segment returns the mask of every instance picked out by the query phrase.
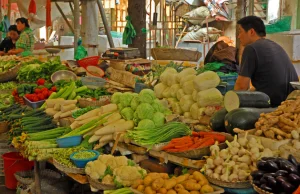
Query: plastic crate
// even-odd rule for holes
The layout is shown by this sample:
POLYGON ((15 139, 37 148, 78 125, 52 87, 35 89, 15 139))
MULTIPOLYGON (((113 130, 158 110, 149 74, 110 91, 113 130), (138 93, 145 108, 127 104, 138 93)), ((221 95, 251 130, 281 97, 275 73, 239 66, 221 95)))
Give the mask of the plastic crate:
POLYGON ((84 85, 91 89, 97 89, 103 87, 104 87, 104 86, 106 82, 106 80, 98 77, 82 77, 81 80, 83 85, 84 85))
POLYGON ((225 93, 229 91, 234 89, 235 83, 236 81, 238 76, 236 75, 230 75, 226 76, 220 76, 221 82, 217 87, 218 90, 224 95, 225 95, 225 93))

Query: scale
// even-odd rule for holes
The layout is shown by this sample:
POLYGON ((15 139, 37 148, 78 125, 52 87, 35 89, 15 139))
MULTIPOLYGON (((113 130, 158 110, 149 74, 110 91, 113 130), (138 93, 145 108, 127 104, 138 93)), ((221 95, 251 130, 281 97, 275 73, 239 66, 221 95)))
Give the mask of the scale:
POLYGON ((57 55, 61 50, 60 48, 45 48, 45 50, 51 55, 46 58, 51 61, 54 60, 59 59, 60 61, 60 57, 61 56, 57 55))

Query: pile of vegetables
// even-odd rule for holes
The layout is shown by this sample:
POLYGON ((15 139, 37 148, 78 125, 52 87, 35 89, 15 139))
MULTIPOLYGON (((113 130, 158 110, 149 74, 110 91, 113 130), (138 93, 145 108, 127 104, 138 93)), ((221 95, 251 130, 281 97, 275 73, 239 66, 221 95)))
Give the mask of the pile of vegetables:
POLYGON ((0 83, 0 90, 9 90, 13 89, 17 87, 17 83, 15 82, 8 82, 4 83, 0 83))
MULTIPOLYGON (((132 161, 128 159, 124 156, 115 157, 111 155, 100 155, 98 159, 92 162, 88 162, 85 168, 85 173, 93 179, 97 180, 103 184, 116 186, 118 188, 125 187, 129 187, 133 185, 137 180, 143 179, 147 172, 143 169, 138 166, 132 161)), ((91 186, 92 191, 95 192, 98 190, 91 186)))
POLYGON ((14 97, 10 94, 0 94, 0 108, 4 108, 9 106, 13 104, 14 102, 14 97))
POLYGON ((292 155, 289 155, 288 160, 286 159, 280 158, 266 157, 261 160, 257 162, 257 168, 259 169, 251 173, 251 176, 253 180, 253 184, 265 191, 270 192, 275 194, 280 193, 294 193, 299 193, 300 189, 299 184, 300 186, 300 165, 292 155), (297 192, 296 191, 297 187, 298 188, 297 192))
POLYGON ((282 102, 282 104, 274 111, 266 114, 262 114, 258 121, 254 124, 256 129, 255 135, 260 136, 264 136, 268 138, 279 140, 288 139, 299 139, 299 130, 296 130, 299 128, 300 124, 298 111, 300 110, 300 106, 298 106, 300 99, 298 96, 296 100, 289 100, 282 102))
POLYGON ((153 90, 149 89, 143 89, 139 94, 127 92, 123 93, 118 92, 113 94, 111 99, 112 103, 117 104, 119 109, 120 113, 125 120, 134 120, 135 124, 139 128, 152 128, 162 126, 165 122, 165 116, 171 112, 163 105, 161 101, 157 99, 153 90))
POLYGON ((75 119, 88 112, 95 109, 97 107, 92 107, 88 106, 90 107, 82 108, 77 110, 72 113, 72 117, 75 119))
POLYGON ((58 98, 60 99, 49 99, 45 101, 47 108, 45 111, 48 115, 53 116, 54 119, 64 118, 69 117, 71 117, 73 112, 77 110, 77 105, 76 107, 77 101, 78 100, 66 100, 62 98, 58 98))
POLYGON ((146 128, 141 128, 139 127, 134 130, 131 130, 127 132, 128 137, 130 138, 140 145, 147 146, 152 146, 159 143, 162 143, 170 141, 175 138, 177 138, 191 134, 191 130, 186 124, 179 122, 169 122, 160 127, 150 128, 144 127, 146 128))
POLYGON ((175 193, 182 194, 200 194, 211 193, 215 191, 210 185, 208 181, 202 173, 196 171, 191 174, 186 174, 176 177, 169 178, 169 175, 165 173, 150 173, 142 180, 137 180, 132 186, 132 188, 137 190, 142 193, 149 194, 161 193, 162 194, 177 194, 175 193))
POLYGON ((160 79, 160 83, 154 87, 155 94, 157 98, 166 98, 174 114, 184 115, 185 118, 202 121, 204 125, 208 125, 210 116, 212 116, 220 107, 223 103, 223 97, 220 91, 216 88, 220 82, 220 78, 215 72, 209 71, 196 75, 196 70, 192 68, 183 69, 179 74, 175 69, 171 68, 166 68, 166 70, 161 74, 160 79), (211 107, 206 111, 205 111, 207 107, 211 107))
POLYGON ((216 141, 220 143, 221 143, 225 142, 226 138, 224 135, 208 132, 194 132, 193 131, 192 136, 186 136, 179 138, 175 138, 170 141, 167 145, 162 148, 162 150, 169 152, 183 152, 196 149, 205 147, 213 145, 216 141))
POLYGON ((134 194, 134 192, 129 188, 120 188, 122 189, 112 190, 106 190, 105 189, 104 194, 134 194))
POLYGON ((48 81, 50 80, 52 74, 57 71, 61 70, 65 70, 68 68, 67 67, 61 64, 60 60, 50 60, 46 62, 42 62, 37 60, 35 60, 31 63, 23 64, 18 73, 17 79, 20 81, 27 82, 34 82, 39 79, 42 78, 48 81))
POLYGON ((78 160, 89 159, 94 157, 97 155, 93 152, 89 151, 81 151, 76 153, 73 155, 74 160, 75 159, 80 159, 78 160))
POLYGON ((236 135, 233 142, 225 141, 228 146, 228 148, 221 150, 217 144, 210 146, 211 156, 207 158, 206 163, 203 169, 206 175, 214 179, 220 180, 226 182, 230 182, 249 181, 250 171, 255 171, 257 168, 256 163, 260 158, 267 157, 272 157, 277 155, 269 149, 263 147, 260 141, 252 137, 249 141, 246 136, 238 139, 236 135))
POLYGON ((0 59, 0 73, 2 73, 6 72, 11 69, 15 67, 15 66, 19 64, 20 60, 20 58, 14 55, 10 55, 12 56, 1 56, 0 59))

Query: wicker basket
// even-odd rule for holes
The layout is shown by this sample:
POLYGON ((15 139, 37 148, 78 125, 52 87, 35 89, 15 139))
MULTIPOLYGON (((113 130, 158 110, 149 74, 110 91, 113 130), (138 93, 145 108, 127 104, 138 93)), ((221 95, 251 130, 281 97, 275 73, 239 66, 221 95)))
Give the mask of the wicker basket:
POLYGON ((5 122, 0 122, 0 134, 5 133, 9 130, 9 124, 8 123, 4 121, 5 122))
MULTIPOLYGON (((20 172, 16 172, 14 175, 18 182, 22 184, 29 185, 33 183, 34 181, 34 172, 32 171, 18 171, 20 172)), ((40 175, 42 179, 44 178, 50 180, 56 180, 61 178, 61 175, 57 172, 47 169, 41 171, 40 175)))
POLYGON ((0 73, 0 83, 14 80, 15 78, 16 80, 17 74, 21 66, 20 62, 19 64, 15 66, 15 67, 11 69, 6 72, 0 73))
POLYGON ((79 104, 80 109, 81 108, 85 108, 89 106, 94 106, 98 107, 106 105, 111 103, 111 96, 109 95, 105 95, 107 96, 102 96, 98 99, 100 100, 94 101, 89 99, 83 98, 82 98, 78 100, 79 104))
POLYGON ((258 194, 273 194, 273 193, 263 190, 257 186, 253 183, 252 178, 250 178, 250 182, 254 189, 258 194))
POLYGON ((71 168, 64 165, 60 163, 54 159, 53 160, 53 165, 59 170, 65 173, 81 174, 85 174, 85 169, 83 168, 71 168))
POLYGON ((87 175, 88 180, 90 184, 90 185, 96 189, 105 191, 106 190, 113 190, 117 189, 115 185, 109 185, 103 184, 101 183, 97 180, 92 179, 91 177, 87 175))
POLYGON ((251 188, 252 186, 250 182, 251 181, 244 181, 230 182, 226 182, 212 178, 208 176, 206 176, 207 180, 211 183, 221 187, 230 188, 238 189, 251 188))

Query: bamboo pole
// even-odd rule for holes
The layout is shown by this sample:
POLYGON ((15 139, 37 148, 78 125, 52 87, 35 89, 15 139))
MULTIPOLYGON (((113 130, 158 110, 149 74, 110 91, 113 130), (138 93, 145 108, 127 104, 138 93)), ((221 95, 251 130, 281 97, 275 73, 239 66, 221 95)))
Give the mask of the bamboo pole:
POLYGON ((75 34, 74 29, 71 25, 67 18, 63 12, 61 8, 57 2, 55 2, 55 4, 60 13, 64 19, 68 26, 72 32, 74 34, 75 34))
POLYGON ((79 0, 74 0, 74 28, 74 53, 76 50, 78 45, 77 44, 79 39, 80 29, 80 13, 79 0))

